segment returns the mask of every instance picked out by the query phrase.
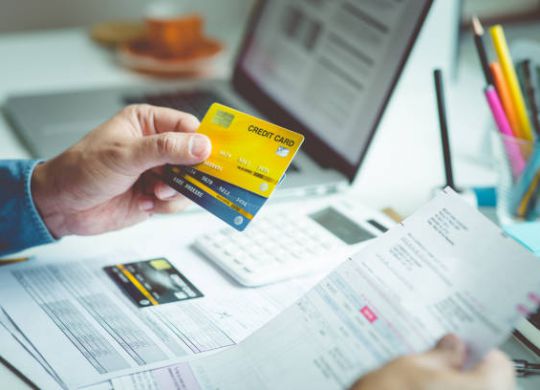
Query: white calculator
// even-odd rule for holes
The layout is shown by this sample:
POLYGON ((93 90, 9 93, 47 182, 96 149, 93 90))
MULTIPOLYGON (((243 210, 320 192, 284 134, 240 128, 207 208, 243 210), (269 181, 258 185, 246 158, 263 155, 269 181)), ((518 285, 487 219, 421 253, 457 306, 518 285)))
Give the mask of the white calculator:
POLYGON ((396 223, 382 213, 373 211, 358 204, 347 197, 334 198, 331 202, 318 203, 317 207, 293 207, 294 211, 290 211, 291 207, 273 210, 253 222, 243 233, 228 227, 201 236, 195 242, 194 247, 244 286, 259 286, 323 270, 342 259, 348 249, 356 249, 371 239, 382 234, 396 223))

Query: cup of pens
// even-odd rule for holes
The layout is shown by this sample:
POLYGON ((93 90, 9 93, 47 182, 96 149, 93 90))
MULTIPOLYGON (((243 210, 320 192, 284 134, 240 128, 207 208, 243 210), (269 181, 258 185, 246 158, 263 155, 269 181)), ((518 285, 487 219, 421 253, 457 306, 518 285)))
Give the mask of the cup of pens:
POLYGON ((490 62, 488 56, 484 40, 484 29, 477 17, 472 20, 476 47, 486 82, 484 94, 498 131, 494 137, 495 143, 493 147, 499 175, 497 210, 501 225, 513 224, 519 221, 530 221, 540 218, 540 135, 540 122, 537 95, 537 65, 530 59, 514 61, 508 47, 503 28, 499 25, 491 27, 489 31, 497 60, 490 62))
POLYGON ((499 181, 497 189, 497 213, 501 225, 509 225, 519 222, 537 220, 540 216, 540 142, 507 135, 497 132, 494 136, 494 142, 493 149, 495 156, 496 167, 499 175, 499 181))

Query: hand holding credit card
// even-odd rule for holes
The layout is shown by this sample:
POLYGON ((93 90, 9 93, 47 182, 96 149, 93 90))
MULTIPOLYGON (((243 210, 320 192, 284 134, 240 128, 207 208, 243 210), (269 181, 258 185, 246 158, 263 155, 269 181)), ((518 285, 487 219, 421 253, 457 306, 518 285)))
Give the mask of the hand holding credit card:
POLYGON ((177 166, 168 166, 165 170, 165 179, 170 186, 240 231, 244 230, 281 181, 288 167, 304 140, 302 135, 215 102, 205 115, 198 132, 209 137, 212 143, 212 153, 206 161, 193 167, 177 166))

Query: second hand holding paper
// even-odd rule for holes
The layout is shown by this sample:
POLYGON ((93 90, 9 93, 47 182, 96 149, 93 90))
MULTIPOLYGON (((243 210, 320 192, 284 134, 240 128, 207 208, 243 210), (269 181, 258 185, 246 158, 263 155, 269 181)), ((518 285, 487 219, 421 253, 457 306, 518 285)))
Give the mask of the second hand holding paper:
POLYGON ((212 153, 206 161, 193 167, 175 166, 167 166, 165 174, 166 182, 185 196, 223 220, 236 229, 241 231, 245 229, 254 216, 268 199, 282 179, 286 171, 304 139, 302 135, 220 104, 214 103, 205 115, 198 132, 206 135, 212 140, 212 153))

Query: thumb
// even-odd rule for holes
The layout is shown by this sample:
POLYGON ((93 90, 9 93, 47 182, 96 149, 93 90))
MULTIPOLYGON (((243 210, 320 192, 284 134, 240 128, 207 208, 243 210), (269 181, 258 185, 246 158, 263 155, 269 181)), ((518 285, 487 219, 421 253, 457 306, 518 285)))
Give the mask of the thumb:
POLYGON ((191 165, 199 163, 205 160, 210 155, 211 149, 211 144, 209 138, 204 135, 200 134, 173 132, 167 132, 154 135, 142 137, 135 142, 133 158, 134 157, 133 165, 142 171, 167 164, 186 165, 191 165))
POLYGON ((500 389, 515 389, 515 374, 512 362, 510 360, 504 353, 498 350, 493 350, 485 356, 483 360, 475 367, 466 373, 466 380, 470 383, 476 382, 479 388, 500 389))
POLYGON ((464 364, 466 356, 466 348, 464 343, 454 334, 448 334, 439 340, 435 347, 427 352, 425 354, 433 364, 456 369, 461 369, 464 364))

